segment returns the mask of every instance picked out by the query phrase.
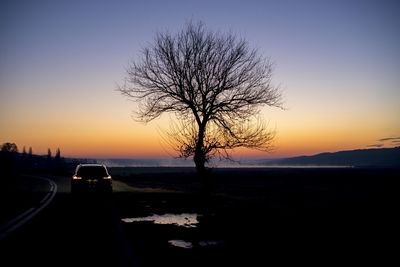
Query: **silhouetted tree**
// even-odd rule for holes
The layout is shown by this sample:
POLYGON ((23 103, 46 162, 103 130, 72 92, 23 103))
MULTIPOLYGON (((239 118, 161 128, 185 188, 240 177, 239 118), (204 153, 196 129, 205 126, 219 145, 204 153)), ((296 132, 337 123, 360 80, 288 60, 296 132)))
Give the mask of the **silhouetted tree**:
POLYGON ((47 159, 50 160, 51 160, 52 156, 52 154, 50 148, 48 148, 47 155, 47 159))
POLYGON ((58 147, 56 151, 55 158, 56 160, 60 160, 61 156, 61 153, 59 148, 58 147))
POLYGON ((33 167, 33 154, 32 147, 29 147, 28 151, 28 155, 26 165, 29 171, 31 171, 33 167))
POLYGON ((62 174, 66 169, 65 162, 61 157, 61 152, 59 148, 57 148, 56 153, 54 159, 54 165, 53 163, 54 170, 54 174, 62 174))
POLYGON ((18 152, 17 144, 8 142, 1 145, 0 156, 0 170, 2 170, 2 175, 6 180, 10 180, 15 174, 16 166, 16 156, 18 152))
POLYGON ((175 114, 180 123, 174 123, 168 134, 170 141, 178 152, 180 157, 186 158, 193 157, 198 173, 205 173, 205 164, 211 157, 218 155, 229 158, 229 150, 240 147, 252 148, 267 151, 271 148, 271 142, 274 136, 273 132, 269 131, 258 115, 261 106, 282 107, 281 96, 278 89, 271 84, 272 64, 260 56, 256 50, 250 49, 247 42, 231 34, 223 34, 210 31, 201 22, 196 24, 190 23, 181 31, 177 34, 163 33, 156 35, 154 44, 142 51, 142 58, 129 66, 127 70, 127 77, 124 84, 118 88, 122 94, 139 102, 138 119, 144 122, 148 122, 167 112, 171 112, 175 114))
POLYGON ((7 142, 8 143, 4 143, 1 147, 1 151, 4 152, 14 153, 18 153, 18 149, 16 144, 15 143, 11 143, 7 142))
POLYGON ((26 151, 25 146, 23 147, 22 156, 24 158, 26 158, 27 154, 26 151))

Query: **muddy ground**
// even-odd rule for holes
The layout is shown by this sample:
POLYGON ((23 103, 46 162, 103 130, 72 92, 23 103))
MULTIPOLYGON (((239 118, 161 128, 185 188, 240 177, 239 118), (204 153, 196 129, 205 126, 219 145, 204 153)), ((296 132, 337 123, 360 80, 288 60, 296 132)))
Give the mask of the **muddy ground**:
POLYGON ((152 215, 189 213, 197 215, 198 223, 189 227, 179 226, 172 224, 155 224, 149 221, 122 223, 134 253, 142 266, 156 266, 160 264, 170 266, 240 265, 245 266, 261 266, 291 263, 328 264, 390 262, 395 258, 399 221, 397 217, 398 206, 399 170, 393 169, 359 169, 355 168, 337 169, 217 169, 209 174, 209 189, 204 193, 202 181, 190 168, 111 168, 110 170, 115 180, 123 182, 137 189, 135 193, 124 192, 114 193, 114 201, 121 219, 144 217, 152 215))

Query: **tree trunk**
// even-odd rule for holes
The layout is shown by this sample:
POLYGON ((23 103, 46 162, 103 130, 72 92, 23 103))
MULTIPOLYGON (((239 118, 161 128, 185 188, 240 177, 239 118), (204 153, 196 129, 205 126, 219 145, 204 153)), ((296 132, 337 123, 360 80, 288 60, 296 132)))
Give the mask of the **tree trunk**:
POLYGON ((212 181, 210 175, 205 166, 206 161, 205 156, 203 153, 199 153, 194 156, 194 160, 196 167, 198 177, 202 184, 202 194, 205 196, 209 196, 212 191, 212 181))
POLYGON ((204 153, 204 148, 203 150, 204 142, 204 135, 205 127, 201 125, 199 127, 198 139, 196 145, 194 156, 193 160, 194 160, 198 174, 204 174, 206 170, 205 166, 206 160, 206 156, 204 153))
POLYGON ((206 155, 204 151, 204 137, 205 127, 201 125, 199 127, 199 131, 198 138, 196 146, 193 160, 194 160, 197 172, 202 182, 202 188, 204 195, 208 195, 211 191, 212 186, 211 181, 206 169, 205 164, 207 160, 206 159, 206 155))
POLYGON ((205 165, 206 162, 205 157, 202 152, 196 152, 194 156, 194 160, 197 172, 202 175, 203 174, 204 174, 206 170, 205 165))

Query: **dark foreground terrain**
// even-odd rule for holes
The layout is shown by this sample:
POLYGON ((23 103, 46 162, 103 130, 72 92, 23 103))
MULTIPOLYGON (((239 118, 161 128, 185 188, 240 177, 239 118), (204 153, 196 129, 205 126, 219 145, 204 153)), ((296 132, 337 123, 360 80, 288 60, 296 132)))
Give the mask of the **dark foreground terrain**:
POLYGON ((176 190, 176 193, 146 193, 129 195, 123 203, 133 203, 127 210, 123 210, 124 205, 119 205, 121 217, 145 216, 151 213, 195 213, 200 214, 198 227, 187 229, 169 225, 156 225, 144 222, 143 223, 124 224, 134 250, 138 252, 142 263, 149 266, 169 262, 181 265, 206 265, 211 264, 255 266, 273 264, 298 263, 312 263, 320 265, 333 264, 374 262, 381 263, 393 260, 396 251, 399 226, 397 216, 399 197, 398 191, 399 179, 398 170, 382 169, 217 169, 211 175, 213 182, 212 193, 207 196, 196 194, 201 187, 195 176, 188 171, 179 175, 166 172, 161 176, 146 174, 144 170, 136 169, 134 174, 117 177, 134 186, 145 188, 149 187, 176 190), (167 240, 184 240, 192 243, 193 248, 185 249, 169 245, 167 240), (204 246, 204 241, 210 241, 211 245, 204 246))
MULTIPOLYGON (((110 195, 92 193, 76 196, 69 194, 68 179, 63 177, 52 177, 60 188, 53 202, 29 222, 6 238, 1 241, 2 266, 15 266, 36 264, 50 266, 65 264, 75 265, 144 266, 258 266, 295 264, 332 265, 372 263, 384 264, 397 262, 399 231, 398 206, 399 198, 398 194, 400 171, 396 169, 326 169, 217 169, 209 174, 208 190, 202 190, 202 181, 191 168, 111 168, 110 172, 114 179, 114 192, 110 195), (150 221, 125 222, 120 219, 141 218, 156 214, 186 214, 197 217, 194 225, 156 224, 150 221)), ((11 214, 14 206, 21 211, 26 202, 3 203, 6 197, 2 197, 2 206, 7 206, 7 214, 11 214)))

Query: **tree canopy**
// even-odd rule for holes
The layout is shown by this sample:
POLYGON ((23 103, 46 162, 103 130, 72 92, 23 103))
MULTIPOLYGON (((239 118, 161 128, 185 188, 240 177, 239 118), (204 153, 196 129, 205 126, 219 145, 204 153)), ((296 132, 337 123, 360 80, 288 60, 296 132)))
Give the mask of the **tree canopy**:
POLYGON ((17 145, 15 143, 11 143, 7 142, 3 144, 2 143, 1 150, 2 152, 17 153, 18 151, 17 145))
POLYGON ((198 171, 204 171, 205 164, 209 159, 217 154, 224 157, 229 157, 229 150, 240 147, 268 150, 274 135, 273 131, 268 130, 262 119, 259 115, 261 106, 282 107, 282 99, 278 87, 272 85, 272 63, 259 55, 258 50, 250 49, 247 42, 230 33, 224 34, 207 29, 202 22, 196 24, 188 23, 185 28, 175 35, 168 32, 157 34, 153 44, 143 49, 141 58, 131 63, 127 69, 127 76, 123 85, 119 87, 119 91, 124 95, 139 102, 137 116, 140 121, 148 122, 167 112, 175 114, 179 122, 173 123, 168 134, 169 140, 182 158, 193 157, 198 171))

